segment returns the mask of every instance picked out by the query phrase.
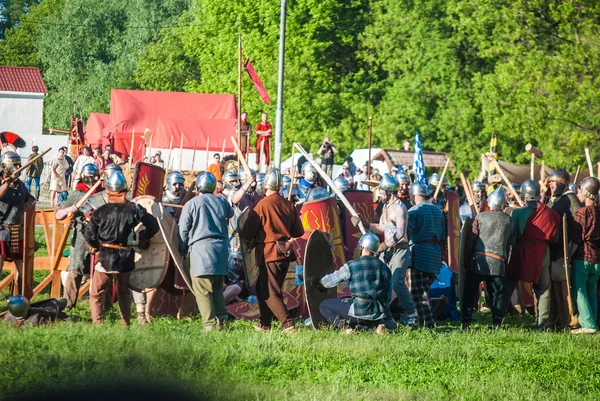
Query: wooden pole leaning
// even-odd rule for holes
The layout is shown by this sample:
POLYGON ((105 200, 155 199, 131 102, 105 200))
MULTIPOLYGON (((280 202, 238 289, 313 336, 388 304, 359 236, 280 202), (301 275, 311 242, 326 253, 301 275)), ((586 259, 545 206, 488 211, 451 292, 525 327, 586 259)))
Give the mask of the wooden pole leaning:
POLYGON ((594 176, 593 166, 592 163, 590 153, 588 148, 585 148, 585 153, 586 159, 588 166, 589 172, 589 176, 594 176))
POLYGON ((287 197, 288 201, 291 201, 293 187, 295 179, 296 171, 296 163, 294 162, 295 158, 295 148, 293 145, 292 150, 292 159, 291 157, 292 166, 290 172, 291 179, 287 197))
POLYGON ((129 170, 131 170, 133 161, 134 153, 134 143, 135 133, 135 129, 133 129, 132 132, 131 142, 130 149, 129 162, 128 166, 129 170))
POLYGON ((574 310, 572 302, 571 293, 570 279, 569 258, 569 249, 567 241, 567 215, 563 213, 562 220, 563 239, 564 261, 564 266, 566 279, 567 293, 567 301, 569 314, 571 319, 570 324, 571 328, 577 324, 577 319, 574 314, 574 310))
POLYGON ((435 193, 434 194, 433 199, 437 199, 437 197, 441 189, 441 186, 444 179, 450 162, 450 158, 448 157, 443 170, 439 181, 436 187, 435 193))
POLYGON ((197 147, 197 138, 195 138, 194 143, 194 148, 192 158, 191 171, 193 176, 194 171, 195 163, 195 162, 197 147))
POLYGON ((467 180, 464 175, 465 174, 461 172, 460 177, 463 187, 465 191, 465 195, 468 203, 475 215, 475 217, 478 213, 477 207, 474 200, 473 195, 471 191, 470 184, 467 180))
POLYGON ((242 153, 235 138, 236 137, 231 136, 230 138, 234 147, 234 149, 238 157, 239 161, 246 172, 247 170, 248 174, 251 171, 247 163, 247 162, 242 153))
POLYGON ((179 167, 179 171, 183 170, 182 169, 183 151, 184 134, 182 131, 181 135, 180 146, 180 150, 179 167))
POLYGON ((367 175, 367 179, 369 179, 370 181, 371 173, 371 159, 372 139, 372 116, 369 116, 369 121, 368 142, 368 156, 367 175))
POLYGON ((573 183, 577 184, 578 178, 580 173, 581 165, 578 165, 575 176, 573 183))
POLYGON ((211 137, 207 138, 206 150, 205 161, 205 171, 208 171, 209 161, 209 152, 210 138, 211 137))
POLYGON ((492 162, 503 179, 508 189, 515 198, 521 207, 524 206, 524 203, 519 196, 513 187, 512 184, 505 174, 496 160, 493 160, 492 162))
MULTIPOLYGON (((293 143, 300 153, 302 153, 307 160, 317 171, 325 181, 327 184, 338 197, 353 217, 360 217, 356 211, 340 190, 336 187, 332 180, 325 172, 320 166, 318 162, 317 164, 311 156, 297 143, 293 143)), ((361 220, 359 223, 359 228, 363 234, 368 233, 361 220)))
POLYGON ((170 142, 168 156, 168 158, 166 162, 166 172, 168 175, 169 169, 170 171, 171 155, 173 143, 173 137, 172 135, 170 142))

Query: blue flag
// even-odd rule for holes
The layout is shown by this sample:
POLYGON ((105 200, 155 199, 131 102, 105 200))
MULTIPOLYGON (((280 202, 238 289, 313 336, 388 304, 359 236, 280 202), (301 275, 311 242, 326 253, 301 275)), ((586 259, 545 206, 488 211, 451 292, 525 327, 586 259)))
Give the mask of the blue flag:
POLYGON ((427 185, 427 184, 423 159, 420 135, 417 131, 415 137, 414 156, 413 169, 413 173, 415 177, 415 182, 419 182, 427 185))

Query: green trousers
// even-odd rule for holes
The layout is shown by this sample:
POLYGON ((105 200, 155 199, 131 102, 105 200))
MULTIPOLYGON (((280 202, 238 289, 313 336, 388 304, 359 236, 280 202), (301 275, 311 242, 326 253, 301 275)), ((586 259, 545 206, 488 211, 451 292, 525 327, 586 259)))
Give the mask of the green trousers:
POLYGON ((597 298, 596 293, 597 283, 600 276, 600 263, 593 263, 580 260, 573 260, 573 274, 575 283, 577 308, 579 313, 578 322, 582 328, 586 328, 597 329, 596 314, 597 316, 597 298))
POLYGON ((202 318, 203 327, 212 326, 217 325, 217 318, 221 321, 227 320, 228 316, 223 295, 223 285, 224 275, 205 275, 192 278, 192 292, 194 293, 200 314, 202 318))

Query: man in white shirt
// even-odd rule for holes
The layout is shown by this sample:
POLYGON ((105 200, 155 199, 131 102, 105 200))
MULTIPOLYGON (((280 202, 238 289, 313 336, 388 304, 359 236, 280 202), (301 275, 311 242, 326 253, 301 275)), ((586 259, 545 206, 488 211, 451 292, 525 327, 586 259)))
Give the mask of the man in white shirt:
POLYGON ((87 164, 94 164, 94 159, 92 155, 92 150, 89 146, 83 147, 83 153, 77 157, 73 169, 72 181, 73 183, 72 188, 75 189, 77 185, 80 180, 80 175, 83 167, 87 164))

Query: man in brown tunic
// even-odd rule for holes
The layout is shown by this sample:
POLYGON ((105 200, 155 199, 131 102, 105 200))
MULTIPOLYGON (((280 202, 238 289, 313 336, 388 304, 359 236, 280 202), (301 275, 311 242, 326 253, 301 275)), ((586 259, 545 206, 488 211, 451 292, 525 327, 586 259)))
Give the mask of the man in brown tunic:
POLYGON ((285 280, 290 261, 295 259, 289 240, 304 235, 304 230, 298 212, 293 204, 280 196, 279 192, 281 185, 281 171, 276 168, 269 168, 266 174, 262 190, 266 190, 266 196, 256 204, 253 210, 249 212, 247 220, 241 230, 240 236, 255 243, 257 263, 259 267, 259 273, 256 291, 260 313, 260 325, 255 328, 259 331, 270 331, 273 315, 280 321, 284 332, 290 334, 295 332, 294 324, 284 303, 281 288, 285 280))

